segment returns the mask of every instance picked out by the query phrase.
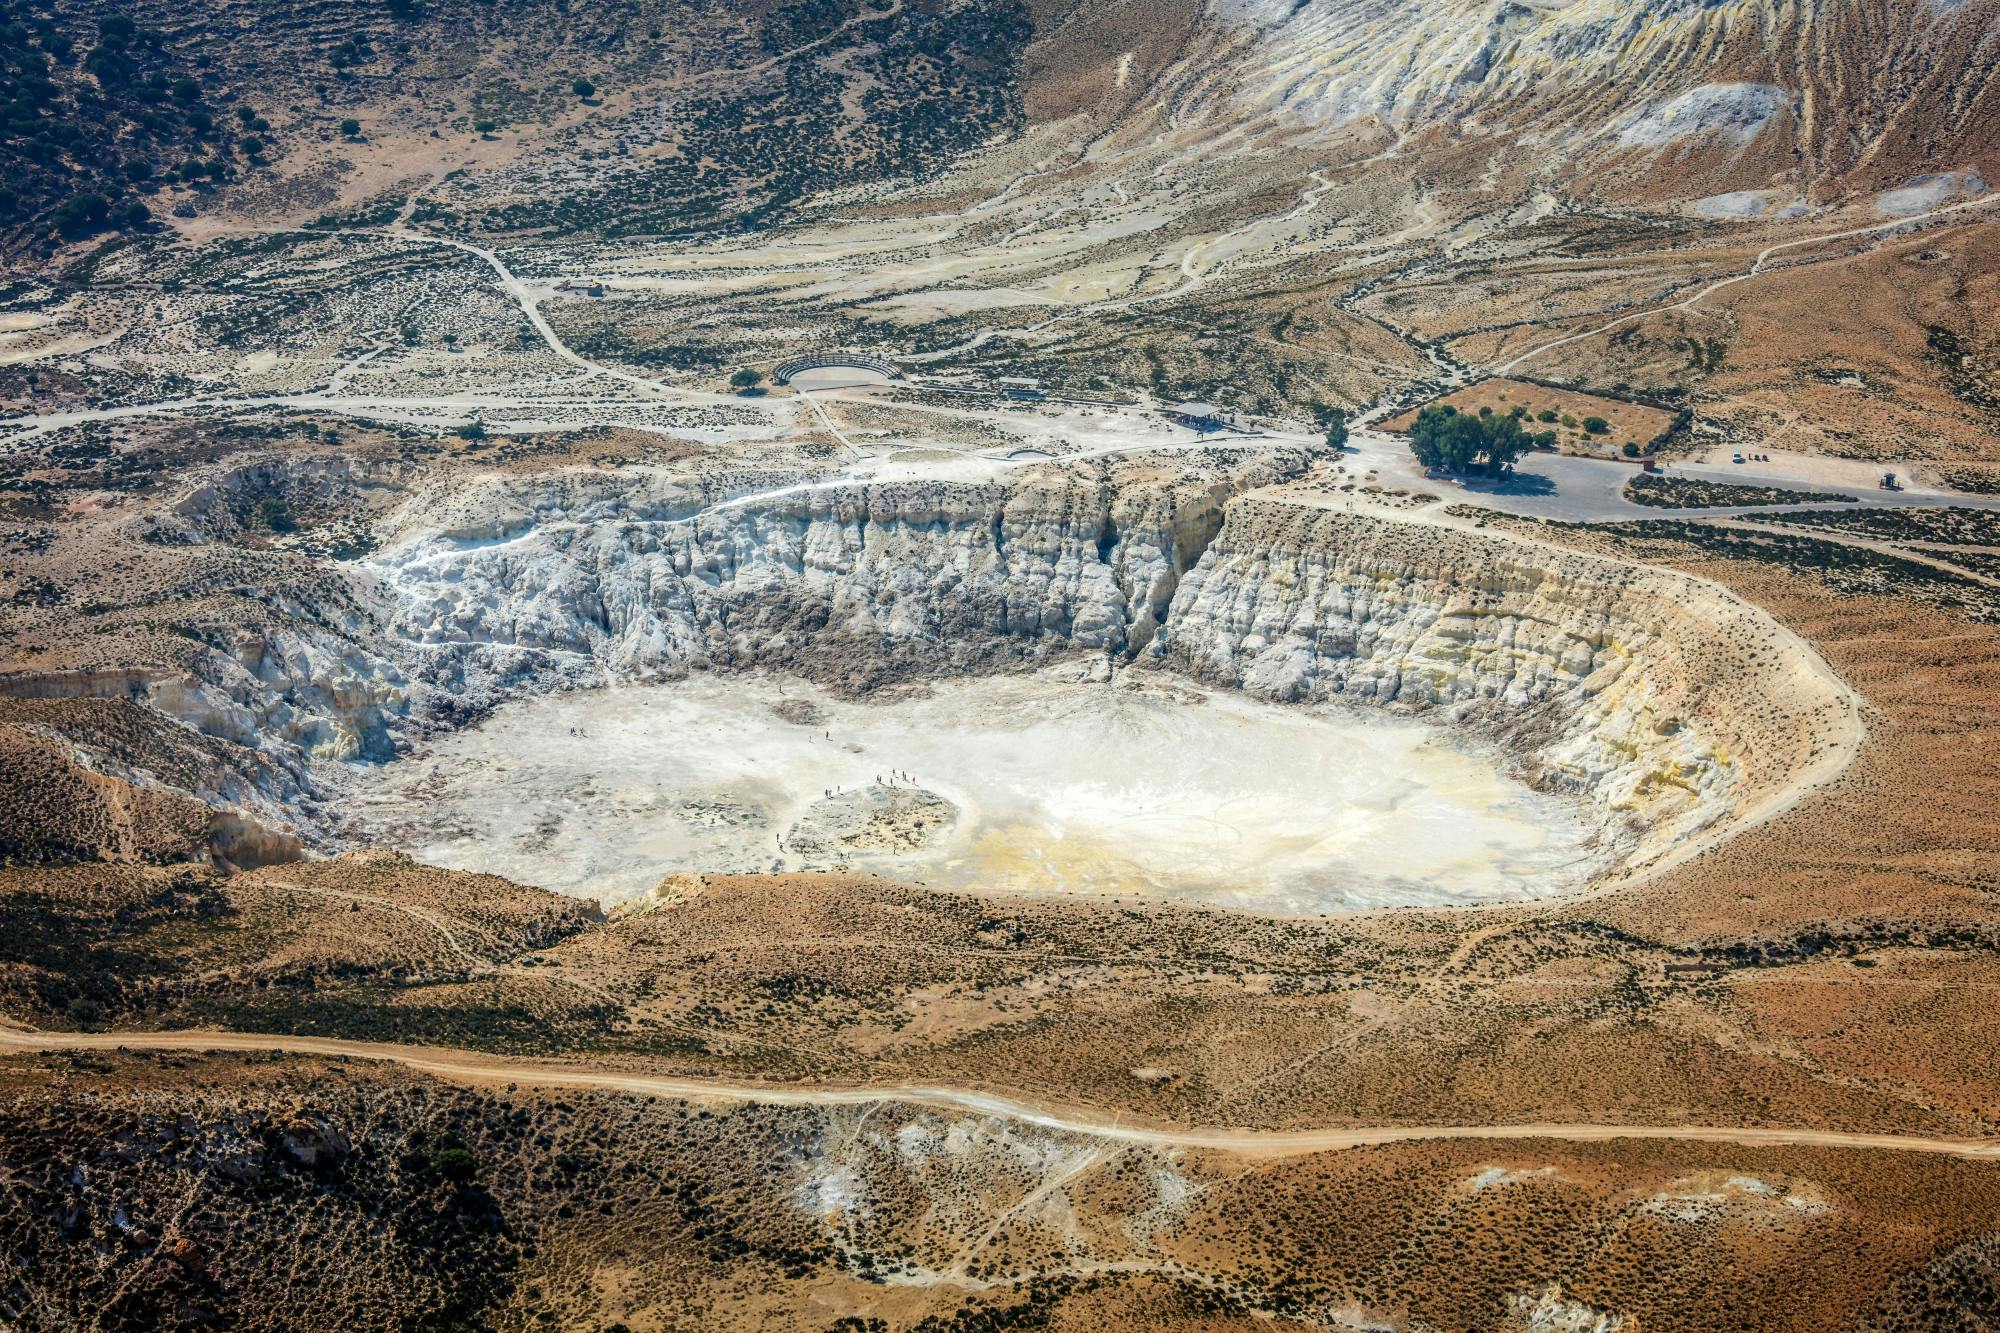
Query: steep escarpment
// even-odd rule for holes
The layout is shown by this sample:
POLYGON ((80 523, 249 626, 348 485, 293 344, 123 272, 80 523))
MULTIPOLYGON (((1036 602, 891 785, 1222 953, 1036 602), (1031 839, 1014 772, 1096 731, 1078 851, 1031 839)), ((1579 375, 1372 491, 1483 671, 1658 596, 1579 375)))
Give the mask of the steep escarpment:
POLYGON ((1530 129, 1536 155, 1546 160, 1552 144, 1571 168, 1564 188, 1651 200, 1729 185, 1783 185, 1816 196, 1890 187, 1921 171, 1990 160, 1995 148, 1989 109, 2000 92, 1993 77, 1993 0, 1889 6, 1865 0, 1813 5, 1791 0, 1575 0, 1564 4, 1454 3, 1295 4, 1284 0, 1218 0, 1210 12, 1221 52, 1185 75, 1187 104, 1227 124, 1264 113, 1311 126, 1385 125, 1410 138, 1459 136, 1493 139, 1530 129))
MULTIPOLYGON (((1280 457, 1176 470, 987 469, 964 481, 736 480, 738 491, 673 468, 492 474, 400 489, 371 534, 385 543, 369 560, 319 572, 339 598, 273 592, 256 623, 195 635, 183 669, 9 680, 12 694, 126 700, 199 732, 211 757, 165 785, 261 814, 288 810, 305 829, 334 837, 339 811, 318 803, 326 764, 354 758, 387 759, 431 728, 458 726, 521 694, 756 668, 799 673, 848 694, 890 682, 1021 669, 1069 655, 1092 659, 1092 671, 1168 670, 1280 701, 1341 701, 1433 715, 1457 733, 1501 744, 1535 785, 1588 799, 1606 834, 1647 860, 1696 845, 1698 836, 1779 807, 1804 782, 1839 769, 1858 734, 1851 697, 1807 649, 1758 612, 1696 580, 1399 516, 1313 508, 1299 494, 1253 495, 1292 468, 1280 457)), ((94 771, 141 782, 160 765, 99 745, 94 771)))
POLYGON ((1767 618, 1698 580, 1415 522, 1229 496, 1245 482, 1115 488, 1055 474, 980 485, 800 486, 665 517, 661 499, 601 494, 559 516, 509 497, 507 528, 415 540, 384 554, 378 565, 417 679, 460 702, 492 702, 524 689, 757 666, 793 670, 856 691, 893 679, 1005 669, 1074 651, 1183 673, 1287 702, 1340 698, 1400 710, 1430 710, 1506 744, 1538 784, 1587 796, 1611 831, 1651 858, 1690 845, 1697 834, 1786 800, 1804 776, 1838 769, 1857 734, 1851 698, 1808 651, 1767 618))
POLYGON ((1054 476, 1008 484, 801 485, 696 509, 688 496, 640 489, 582 496, 576 509, 549 513, 544 496, 496 495, 490 528, 463 520, 452 535, 422 539, 383 553, 376 566, 397 606, 395 623, 431 685, 463 695, 501 693, 549 677, 571 680, 672 677, 697 668, 783 667, 856 689, 900 676, 998 668, 1054 652, 1082 649, 1127 655, 1152 644, 1176 587, 1222 523, 1222 503, 1232 490, 1265 478, 1255 475, 1130 489, 1054 476))
POLYGON ((1228 524, 1177 593, 1157 655, 1187 673, 1289 701, 1338 697, 1409 707, 1452 706, 1457 717, 1490 729, 1528 759, 1539 782, 1575 790, 1634 830, 1643 858, 1660 855, 1723 821, 1774 808, 1801 782, 1839 769, 1859 734, 1852 697, 1809 650, 1768 618, 1700 580, 1452 530, 1246 499, 1231 507, 1228 524))

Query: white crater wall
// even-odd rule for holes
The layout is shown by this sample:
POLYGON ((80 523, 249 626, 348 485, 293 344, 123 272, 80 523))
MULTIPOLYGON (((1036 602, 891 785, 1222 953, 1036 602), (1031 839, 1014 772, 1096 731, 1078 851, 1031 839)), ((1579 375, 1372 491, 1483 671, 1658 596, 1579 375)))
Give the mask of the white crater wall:
POLYGON ((1218 539, 1179 587, 1159 652, 1189 674, 1280 699, 1347 697, 1398 705, 1446 705, 1510 738, 1544 784, 1581 791, 1633 832, 1642 862, 1688 848, 1703 831, 1773 812, 1807 783, 1825 780, 1845 765, 1861 735, 1857 700, 1807 647, 1769 618, 1712 585, 1688 577, 1464 532, 1255 501, 1238 501, 1218 539))
POLYGON ((1007 487, 930 484, 804 490, 705 509, 631 479, 622 500, 596 488, 576 506, 565 482, 509 483, 483 502, 506 519, 404 543, 376 562, 410 674, 454 707, 473 710, 549 685, 674 678, 693 670, 758 666, 796 671, 839 687, 1012 667, 1080 649, 1156 665, 1283 702, 1339 698, 1394 709, 1450 709, 1454 724, 1478 727, 1504 741, 1534 783, 1588 797, 1605 827, 1649 860, 1694 847, 1702 835, 1778 808, 1802 783, 1836 772, 1860 734, 1855 700, 1807 649, 1763 615, 1702 581, 1455 530, 1245 499, 1228 500, 1221 485, 1114 489, 1050 472, 1007 487))

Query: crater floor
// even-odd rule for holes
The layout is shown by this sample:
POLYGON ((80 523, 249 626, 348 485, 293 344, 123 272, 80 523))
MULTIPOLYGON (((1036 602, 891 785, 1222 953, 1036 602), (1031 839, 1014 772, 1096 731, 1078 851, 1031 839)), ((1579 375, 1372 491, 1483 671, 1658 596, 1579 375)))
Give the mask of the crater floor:
POLYGON ((674 871, 863 868, 953 889, 999 892, 1155 894, 1272 912, 1518 900, 1576 888, 1605 858, 1580 803, 1527 789, 1483 754, 1420 722, 1358 711, 1283 707, 1177 682, 1136 686, 1008 675, 955 681, 893 699, 840 701, 795 678, 706 675, 670 685, 618 688, 521 700, 393 765, 353 769, 353 836, 392 844, 443 867, 485 871, 611 903, 640 894, 674 871))

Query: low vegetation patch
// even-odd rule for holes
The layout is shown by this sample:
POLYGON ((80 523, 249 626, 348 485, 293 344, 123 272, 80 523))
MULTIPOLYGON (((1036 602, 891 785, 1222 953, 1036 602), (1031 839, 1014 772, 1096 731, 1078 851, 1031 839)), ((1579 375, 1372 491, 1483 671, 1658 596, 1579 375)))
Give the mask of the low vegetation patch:
POLYGON ((1661 519, 1609 525, 1574 524, 1629 540, 1629 551, 1643 559, 1685 545, 1719 557, 1747 560, 1817 575, 1830 587, 1844 594, 1901 597, 1979 622, 2000 621, 2000 595, 1983 583, 1932 565, 1848 543, 1770 530, 1723 526, 1706 519, 1661 519))
POLYGON ((1786 526, 1811 527, 1896 542, 1959 546, 2000 546, 2000 512, 1965 508, 1936 508, 1932 509, 1870 509, 1847 512, 1810 512, 1782 515, 1782 521, 1786 526))
POLYGON ((1686 478, 1639 474, 1630 479, 1625 490, 1626 498, 1638 505, 1661 508, 1702 508, 1832 502, 1858 503, 1857 497, 1845 494, 1796 491, 1777 487, 1742 485, 1686 478))
MULTIPOLYGON (((1625 445, 1632 445, 1631 455, 1642 454, 1672 430, 1676 419, 1672 411, 1635 402, 1510 379, 1489 379, 1448 393, 1425 407, 1448 407, 1467 414, 1517 415, 1526 430, 1554 435, 1550 446, 1564 451, 1597 454, 1625 453, 1625 445)), ((1383 428, 1400 432, 1413 430, 1422 411, 1412 410, 1387 419, 1383 428)))

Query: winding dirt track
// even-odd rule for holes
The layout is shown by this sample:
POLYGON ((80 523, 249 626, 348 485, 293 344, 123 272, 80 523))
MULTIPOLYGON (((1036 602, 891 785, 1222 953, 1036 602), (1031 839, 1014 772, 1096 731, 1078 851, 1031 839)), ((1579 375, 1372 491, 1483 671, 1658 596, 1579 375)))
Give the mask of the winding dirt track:
POLYGON ((1600 335, 1660 314, 1693 308, 1715 292, 1770 272, 1765 266, 1774 255, 1787 250, 1845 239, 1882 234, 1901 234, 1940 217, 1972 209, 1982 209, 2000 201, 2000 194, 1993 194, 1887 221, 1798 238, 1769 246, 1757 254, 1748 270, 1708 283, 1686 299, 1625 314, 1605 323, 1544 342, 1490 369, 1489 374, 1506 376, 1524 363, 1558 347, 1600 335))
POLYGON ((459 1050, 309 1037, 208 1031, 101 1033, 49 1033, 0 1026, 0 1054, 90 1050, 275 1052, 381 1061, 462 1084, 506 1084, 598 1090, 683 1099, 783 1105, 842 1106, 894 1102, 995 1117, 1048 1130, 1152 1147, 1215 1149, 1250 1155, 1281 1157, 1383 1144, 1447 1139, 1480 1140, 1556 1139, 1581 1142, 1638 1139, 1735 1144, 1749 1146, 1882 1150, 2000 1161, 2000 1139, 1970 1139, 1764 1127, 1569 1124, 1348 1126, 1292 1131, 1177 1127, 1122 1123, 1121 1117, 1083 1109, 1039 1105, 976 1090, 915 1084, 849 1087, 803 1084, 777 1085, 743 1081, 646 1075, 611 1069, 536 1063, 459 1050))

